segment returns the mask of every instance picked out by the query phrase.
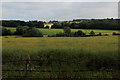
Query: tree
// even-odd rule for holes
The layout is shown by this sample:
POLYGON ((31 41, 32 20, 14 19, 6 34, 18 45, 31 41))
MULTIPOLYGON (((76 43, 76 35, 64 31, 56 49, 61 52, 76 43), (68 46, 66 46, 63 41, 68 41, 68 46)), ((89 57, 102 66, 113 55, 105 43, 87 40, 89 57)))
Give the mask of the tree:
POLYGON ((23 35, 28 28, 29 30, 29 27, 25 26, 18 26, 16 29, 16 30, 15 34, 19 35, 23 35))
POLYGON ((97 35, 102 36, 102 34, 100 33, 97 35))
POLYGON ((85 33, 80 30, 76 31, 78 32, 75 32, 74 36, 78 37, 79 36, 85 36, 85 33))
POLYGON ((42 21, 38 21, 36 28, 44 28, 44 23, 42 21))
POLYGON ((88 33, 92 36, 96 35, 95 34, 94 31, 90 31, 92 32, 88 33))
POLYGON ((11 30, 7 29, 3 27, 2 30, 2 34, 3 36, 7 35, 11 35, 12 34, 11 30))
POLYGON ((54 23, 51 27, 51 28, 55 28, 58 29, 63 28, 59 22, 54 23))
POLYGON ((71 35, 71 31, 70 27, 64 27, 63 32, 64 30, 65 36, 66 36, 70 37, 71 35))
POLYGON ((80 27, 78 26, 81 26, 77 24, 79 23, 71 23, 70 26, 70 28, 75 29, 79 29, 80 27))
POLYGON ((30 28, 28 29, 27 29, 23 35, 25 37, 42 37, 43 35, 42 34, 38 29, 34 28, 30 28))

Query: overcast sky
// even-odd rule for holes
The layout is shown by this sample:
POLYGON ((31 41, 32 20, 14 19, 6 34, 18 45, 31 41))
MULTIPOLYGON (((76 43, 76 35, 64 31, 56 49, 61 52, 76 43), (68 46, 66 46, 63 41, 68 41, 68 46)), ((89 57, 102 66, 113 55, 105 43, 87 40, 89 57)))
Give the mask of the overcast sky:
POLYGON ((119 0, 0 0, 3 2, 119 2, 119 0))
POLYGON ((9 19, 26 20, 40 20, 44 21, 55 20, 69 20, 76 19, 97 18, 118 18, 118 3, 116 2, 3 2, 2 5, 2 19, 9 19))

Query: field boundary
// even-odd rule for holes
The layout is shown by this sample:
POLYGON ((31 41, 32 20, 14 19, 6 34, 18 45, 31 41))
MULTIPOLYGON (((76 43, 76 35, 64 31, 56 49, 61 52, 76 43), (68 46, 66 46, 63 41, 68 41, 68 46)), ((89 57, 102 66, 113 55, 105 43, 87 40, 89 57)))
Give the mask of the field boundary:
MULTIPOLYGON (((94 77, 92 78, 99 78, 97 79, 102 78, 102 79, 106 77, 100 76, 102 77, 98 76, 95 76, 94 74, 94 70, 71 70, 73 71, 61 70, 61 69, 60 66, 61 68, 61 63, 64 62, 68 62, 66 60, 62 60, 58 61, 60 65, 59 68, 60 70, 31 70, 30 67, 32 66, 28 66, 32 63, 30 62, 38 62, 41 60, 23 60, 9 61, 5 60, 7 61, 3 61, 3 66, 5 62, 5 64, 10 63, 14 63, 25 62, 26 63, 24 67, 26 68, 21 70, 17 69, 16 70, 12 69, 14 70, 6 69, 1 70, 4 72, 25 72, 25 75, 23 76, 18 76, 18 75, 10 77, 8 78, 31 78, 32 79, 29 75, 28 77, 28 73, 34 72, 38 72, 47 73, 45 72, 52 73, 53 72, 61 74, 62 73, 67 73, 65 72, 70 73, 88 73, 94 77)), ((118 73, 118 71, 108 70, 103 70, 105 71, 101 70, 97 70, 97 72, 104 72, 103 76, 105 74, 110 74, 110 73, 114 74, 114 72, 118 73)), ((64 77, 67 78, 71 78, 68 76, 64 77)), ((51 75, 50 78, 52 78, 51 75)), ((73 79, 75 79, 74 77, 73 79)))

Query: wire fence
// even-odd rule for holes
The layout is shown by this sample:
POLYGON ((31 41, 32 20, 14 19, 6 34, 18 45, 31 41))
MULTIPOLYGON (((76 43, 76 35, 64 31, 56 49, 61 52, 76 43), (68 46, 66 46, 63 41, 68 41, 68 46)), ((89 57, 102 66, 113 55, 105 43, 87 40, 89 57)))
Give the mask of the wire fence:
POLYGON ((79 67, 80 62, 73 62, 75 61, 68 63, 68 61, 66 60, 49 60, 46 62, 47 61, 35 60, 22 60, 10 61, 4 60, 3 63, 3 78, 112 78, 110 79, 115 78, 117 77, 113 76, 116 72, 112 70, 108 69, 110 70, 96 70, 98 71, 83 69, 79 69, 72 66, 73 69, 72 70, 68 69, 67 68, 71 67, 70 63, 73 64, 77 64, 77 66, 75 67, 79 67), (54 62, 53 61, 57 63, 56 67, 50 62, 54 62), (5 65, 13 65, 15 66, 8 67, 8 66, 6 67, 5 65), (65 63, 67 66, 68 67, 64 69, 65 65, 64 67, 65 63), (21 66, 23 67, 20 67, 21 66), (55 69, 56 68, 58 69, 55 69))

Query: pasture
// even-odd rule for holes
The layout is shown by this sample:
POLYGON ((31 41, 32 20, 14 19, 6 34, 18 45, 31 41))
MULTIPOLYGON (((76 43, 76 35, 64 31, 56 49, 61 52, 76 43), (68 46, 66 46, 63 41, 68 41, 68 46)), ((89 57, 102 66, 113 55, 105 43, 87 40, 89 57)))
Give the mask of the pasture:
POLYGON ((12 70, 25 70, 25 64, 24 60, 28 60, 30 65, 29 70, 37 70, 41 71, 42 70, 44 72, 26 72, 27 71, 17 72, 14 71, 8 72, 3 71, 3 78, 7 78, 17 76, 22 76, 26 74, 28 74, 25 76, 35 78, 37 77, 42 78, 89 78, 112 78, 119 77, 120 75, 116 72, 118 69, 117 64, 119 63, 118 60, 118 36, 99 36, 97 37, 33 37, 29 38, 24 37, 18 38, 2 38, 2 45, 3 49, 2 53, 3 61, 3 70, 9 69, 12 70), (6 62, 8 61, 19 61, 16 63, 14 62, 6 62), (38 60, 38 62, 32 62, 32 60, 38 60), (85 70, 85 72, 82 72, 82 70, 85 70), (22 61, 23 59, 23 62, 19 62, 20 61, 22 61), (109 71, 112 70, 112 72, 109 71), (54 71, 52 72, 49 71, 54 71))
MULTIPOLYGON (((81 30, 85 33, 91 33, 89 32, 94 31, 96 33, 106 33, 110 34, 108 33, 118 32, 118 30, 101 30, 97 29, 99 30, 95 29, 71 29, 72 32, 77 32, 75 31, 81 30)), ((42 28, 38 28, 43 34, 52 35, 56 34, 57 33, 62 33, 63 31, 63 29, 48 29, 42 28)), ((12 30, 10 31, 15 32, 16 30, 16 28, 11 27, 7 27, 5 28, 12 30)))

